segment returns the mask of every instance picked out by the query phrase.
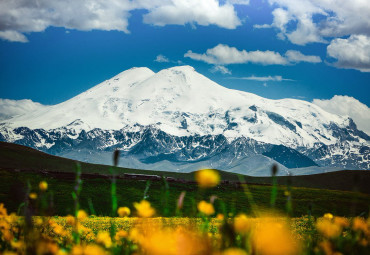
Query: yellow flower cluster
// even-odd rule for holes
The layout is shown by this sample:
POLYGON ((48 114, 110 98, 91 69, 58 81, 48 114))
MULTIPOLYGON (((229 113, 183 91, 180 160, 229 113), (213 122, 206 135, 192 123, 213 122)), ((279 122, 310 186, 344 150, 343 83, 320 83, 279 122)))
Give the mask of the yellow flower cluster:
POLYGON ((137 210, 138 216, 145 218, 147 218, 152 217, 155 213, 155 209, 151 207, 151 203, 146 200, 143 200, 139 203, 135 202, 134 205, 135 209, 137 210))
POLYGON ((215 212, 215 210, 212 204, 205 201, 200 201, 198 204, 198 208, 199 212, 200 212, 208 216, 213 215, 215 212))
POLYGON ((196 180, 200 188, 211 188, 217 186, 220 182, 220 177, 219 173, 215 170, 209 169, 204 169, 196 172, 195 177, 196 180))

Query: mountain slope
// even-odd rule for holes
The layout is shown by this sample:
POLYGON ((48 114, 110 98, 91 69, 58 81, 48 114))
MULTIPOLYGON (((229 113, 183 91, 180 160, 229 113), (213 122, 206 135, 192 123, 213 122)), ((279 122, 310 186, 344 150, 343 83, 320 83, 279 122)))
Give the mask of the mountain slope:
MULTIPOLYGON (((65 155, 78 159, 83 151, 85 161, 94 161, 88 154, 110 152, 116 148, 123 149, 125 157, 130 157, 141 165, 151 165, 166 161, 170 162, 168 168, 178 165, 191 164, 195 167, 203 164, 227 170, 238 160, 267 152, 275 145, 281 145, 292 150, 293 155, 302 155, 302 160, 294 167, 305 167, 314 165, 360 169, 370 169, 370 164, 368 147, 370 140, 369 136, 359 130, 351 119, 332 114, 309 102, 293 99, 271 100, 249 93, 228 89, 221 86, 198 73, 191 66, 181 66, 167 69, 155 73, 147 68, 134 68, 123 72, 114 77, 63 103, 36 110, 0 123, 0 140, 22 144, 43 150, 56 155, 65 155), (333 154, 342 156, 329 162, 333 154)), ((186 171, 195 170, 186 166, 186 171)), ((287 162, 285 167, 292 167, 287 162)))

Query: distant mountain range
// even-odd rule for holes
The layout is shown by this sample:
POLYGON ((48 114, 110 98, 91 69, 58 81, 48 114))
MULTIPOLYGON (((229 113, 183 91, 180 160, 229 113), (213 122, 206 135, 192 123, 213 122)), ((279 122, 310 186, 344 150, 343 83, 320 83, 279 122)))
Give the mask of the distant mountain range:
POLYGON ((270 166, 274 163, 279 165, 281 174, 307 174, 344 169, 370 169, 370 137, 358 129, 352 119, 332 114, 309 102, 293 99, 271 100, 249 93, 225 88, 198 73, 191 66, 178 66, 155 73, 147 68, 134 68, 127 70, 73 98, 60 104, 49 106, 34 106, 33 110, 0 121, 0 140, 29 146, 52 154, 94 163, 111 163, 111 152, 116 149, 122 150, 120 164, 125 167, 156 170, 187 172, 206 167, 258 176, 270 175, 270 166))

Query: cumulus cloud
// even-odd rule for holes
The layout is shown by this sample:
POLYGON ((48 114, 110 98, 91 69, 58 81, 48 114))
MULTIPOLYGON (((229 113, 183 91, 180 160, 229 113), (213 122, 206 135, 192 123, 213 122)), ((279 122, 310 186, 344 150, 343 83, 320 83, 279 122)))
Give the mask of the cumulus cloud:
POLYGON ((183 56, 190 58, 194 60, 202 61, 210 64, 223 65, 234 64, 251 63, 265 65, 286 65, 299 62, 309 62, 314 63, 321 62, 321 59, 317 56, 307 56, 297 51, 288 51, 284 57, 280 53, 272 51, 254 51, 238 50, 237 48, 222 44, 219 44, 213 48, 209 49, 208 48, 204 54, 195 53, 190 50, 183 56))
POLYGON ((251 51, 239 50, 234 47, 230 47, 227 45, 219 44, 213 48, 207 49, 206 53, 201 54, 195 53, 190 50, 183 56, 188 57, 192 59, 202 61, 211 64, 216 64, 221 65, 228 64, 253 63, 265 65, 270 65, 275 64, 284 65, 288 63, 285 58, 278 53, 273 51, 251 51))
POLYGON ((245 77, 233 77, 233 79, 238 79, 249 80, 265 82, 270 81, 275 81, 279 82, 284 81, 293 81, 295 80, 283 78, 282 76, 257 76, 251 75, 253 76, 245 77))
POLYGON ((242 24, 241 23, 232 4, 227 2, 222 6, 217 0, 173 0, 150 9, 149 13, 144 16, 144 23, 153 24, 158 26, 162 26, 170 24, 179 25, 183 25, 189 23, 191 24, 196 23, 200 25, 207 26, 213 24, 224 28, 233 29, 242 24))
POLYGON ((157 55, 156 59, 153 61, 158 62, 170 62, 170 60, 166 57, 164 55, 160 54, 161 55, 157 55))
POLYGON ((318 63, 322 62, 321 58, 318 56, 309 55, 305 55, 298 51, 294 50, 288 50, 285 54, 285 55, 289 62, 297 63, 300 62, 318 63))
POLYGON ((214 66, 209 70, 214 73, 219 72, 223 74, 231 74, 231 69, 230 71, 227 67, 219 65, 216 65, 214 66))
POLYGON ((348 116, 353 119, 359 129, 370 135, 370 108, 366 105, 362 103, 358 100, 352 97, 346 96, 335 95, 334 97, 329 100, 314 99, 312 102, 328 112, 343 116, 348 116))
POLYGON ((139 9, 145 9, 147 12, 143 17, 145 23, 160 26, 164 26, 169 24, 182 25, 187 24, 208 26, 213 25, 229 29, 233 29, 242 24, 233 6, 235 4, 248 4, 248 1, 227 1, 222 5, 216 0, 140 0, 130 1, 102 0, 92 0, 88 1, 82 0, 49 1, 43 0, 2 0, 0 3, 0 38, 9 41, 26 42, 28 41, 24 33, 35 32, 40 32, 51 26, 86 31, 95 29, 108 31, 113 30, 129 33, 128 27, 129 23, 130 12, 139 9))
POLYGON ((44 108, 45 106, 41 104, 28 99, 20 100, 0 99, 0 121, 12 118, 13 117, 40 109, 40 108, 44 108))
POLYGON ((331 41, 327 48, 327 52, 328 56, 337 60, 337 61, 332 64, 339 68, 355 69, 359 70, 363 72, 370 72, 370 37, 363 35, 352 35, 347 39, 342 39, 338 38, 331 41))
POLYGON ((303 45, 315 42, 326 42, 325 37, 337 37, 354 34, 361 34, 370 35, 370 5, 368 1, 360 0, 338 0, 334 1, 330 0, 269 0, 269 3, 275 8, 272 13, 273 19, 271 26, 277 28, 279 31, 278 37, 281 39, 289 39, 293 44, 303 45))

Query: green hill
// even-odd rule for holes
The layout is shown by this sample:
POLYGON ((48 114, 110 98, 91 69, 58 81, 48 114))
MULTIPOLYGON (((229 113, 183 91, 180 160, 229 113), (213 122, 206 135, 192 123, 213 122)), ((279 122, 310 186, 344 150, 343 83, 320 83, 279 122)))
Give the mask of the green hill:
MULTIPOLYGON (((71 193, 73 191, 76 161, 54 156, 20 145, 0 142, 0 174, 1 178, 0 191, 0 203, 5 203, 10 211, 16 211, 24 199, 28 182, 36 192, 38 182, 46 179, 53 194, 54 212, 59 215, 72 213, 73 205, 71 193)), ((306 176, 296 176, 290 177, 290 181, 294 187, 292 191, 294 215, 298 216, 307 214, 310 205, 314 215, 321 215, 327 212, 349 216, 368 212, 370 201, 368 183, 370 183, 370 176, 368 171, 341 171, 330 173, 306 176)), ((142 200, 147 183, 144 177, 136 176, 135 179, 124 175, 128 173, 132 174, 161 175, 174 178, 169 184, 169 194, 168 201, 170 212, 174 212, 177 198, 182 191, 187 191, 184 211, 189 215, 194 214, 195 202, 201 199, 208 199, 210 194, 218 196, 219 209, 222 201, 229 211, 240 212, 238 211, 251 212, 250 203, 242 187, 237 182, 239 177, 235 174, 220 171, 222 178, 225 182, 213 189, 199 192, 197 186, 192 182, 194 173, 178 173, 121 168, 114 169, 118 177, 117 183, 118 205, 132 206, 133 202, 142 200)), ((98 215, 108 215, 110 208, 110 166, 91 164, 81 162, 83 185, 81 196, 82 207, 88 210, 92 206, 98 215)), ((259 207, 269 207, 271 188, 271 178, 244 176, 254 201, 259 207)), ((152 180, 148 193, 149 199, 157 209, 163 208, 165 190, 162 179, 152 180)), ((278 193, 277 208, 283 211, 286 203, 286 198, 284 194, 289 177, 278 177, 278 193)))

